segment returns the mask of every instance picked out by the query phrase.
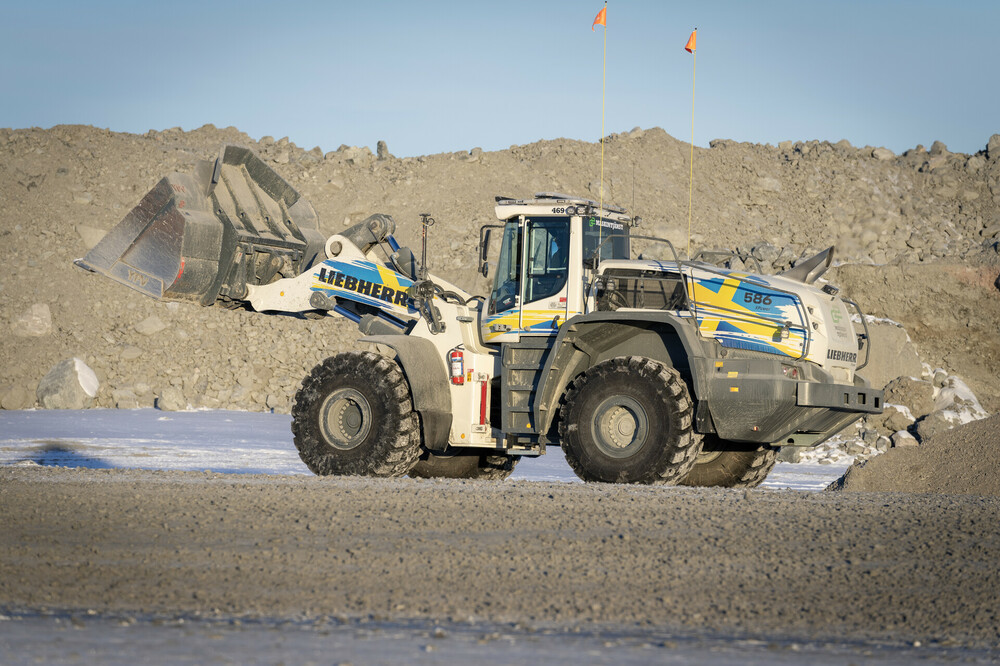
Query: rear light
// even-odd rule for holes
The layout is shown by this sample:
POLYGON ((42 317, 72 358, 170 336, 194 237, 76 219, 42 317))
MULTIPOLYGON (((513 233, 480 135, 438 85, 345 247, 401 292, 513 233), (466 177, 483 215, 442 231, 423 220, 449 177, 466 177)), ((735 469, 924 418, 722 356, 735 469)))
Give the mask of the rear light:
POLYGON ((785 365, 782 365, 782 371, 785 376, 794 379, 799 379, 799 370, 797 367, 785 365))

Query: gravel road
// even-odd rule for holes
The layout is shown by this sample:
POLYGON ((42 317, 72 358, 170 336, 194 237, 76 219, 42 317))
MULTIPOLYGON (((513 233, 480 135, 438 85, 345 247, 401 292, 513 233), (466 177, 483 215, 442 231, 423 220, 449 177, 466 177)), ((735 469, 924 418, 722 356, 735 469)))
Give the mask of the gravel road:
POLYGON ((1000 497, 890 493, 803 493, 788 491, 741 491, 529 482, 478 482, 295 477, 167 472, 7 467, 0 470, 0 606, 6 612, 62 609, 117 613, 285 618, 374 618, 388 621, 513 622, 542 627, 614 627, 709 635, 933 645, 991 649, 1000 646, 1000 582, 995 555, 1000 549, 1000 497))

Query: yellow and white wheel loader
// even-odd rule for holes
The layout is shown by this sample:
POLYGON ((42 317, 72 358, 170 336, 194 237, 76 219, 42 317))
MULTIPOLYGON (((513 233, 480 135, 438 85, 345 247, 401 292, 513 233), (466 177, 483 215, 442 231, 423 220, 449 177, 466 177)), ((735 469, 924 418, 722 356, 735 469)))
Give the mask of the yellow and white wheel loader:
POLYGON ((160 181, 116 227, 77 264, 154 297, 210 305, 248 304, 256 312, 348 317, 375 351, 339 353, 316 366, 303 381, 292 407, 294 441, 305 464, 317 474, 483 478, 503 479, 521 457, 542 455, 549 445, 561 446, 572 469, 585 481, 743 487, 758 485, 773 467, 780 446, 814 447, 865 414, 882 412, 882 391, 872 389, 857 372, 867 361, 867 331, 857 332, 851 322, 859 307, 818 279, 832 261, 832 248, 776 276, 734 269, 706 254, 681 261, 668 241, 632 234, 638 220, 616 206, 561 194, 542 193, 523 199, 496 197, 497 224, 480 230, 480 271, 487 276, 490 239, 496 229, 501 238, 491 294, 476 296, 427 272, 426 236, 433 219, 424 214, 422 260, 394 240, 395 223, 388 215, 374 215, 338 234, 323 239, 313 207, 248 149, 226 145, 216 160, 200 163, 192 174, 172 174, 160 181), (633 258, 633 245, 663 247, 663 256, 633 258))

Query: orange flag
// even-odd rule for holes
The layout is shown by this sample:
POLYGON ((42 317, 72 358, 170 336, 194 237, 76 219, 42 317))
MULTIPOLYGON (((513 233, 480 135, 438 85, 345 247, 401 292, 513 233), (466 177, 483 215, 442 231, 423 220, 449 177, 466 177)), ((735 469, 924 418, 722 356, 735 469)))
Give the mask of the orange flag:
POLYGON ((595 19, 592 25, 592 31, 594 31, 594 27, 599 24, 606 28, 606 11, 607 7, 606 6, 600 10, 595 19))
POLYGON ((685 50, 690 53, 694 53, 696 50, 696 42, 697 28, 691 34, 687 43, 685 47, 685 50))

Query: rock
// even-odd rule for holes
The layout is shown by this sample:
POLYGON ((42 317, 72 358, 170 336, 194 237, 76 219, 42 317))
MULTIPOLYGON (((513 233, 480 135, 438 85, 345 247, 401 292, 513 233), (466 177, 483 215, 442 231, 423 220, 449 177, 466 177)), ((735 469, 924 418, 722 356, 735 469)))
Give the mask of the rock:
POLYGON ((927 377, 932 383, 935 388, 942 388, 949 377, 949 374, 943 368, 937 368, 928 372, 927 377))
POLYGON ((34 406, 35 402, 35 397, 28 389, 23 386, 17 385, 10 385, 0 391, 0 408, 7 410, 15 410, 28 409, 34 406))
POLYGON ((128 345, 121 350, 120 357, 122 360, 129 361, 139 358, 143 353, 142 349, 131 345, 128 345))
POLYGON ((162 321, 157 315, 151 315, 136 325, 135 330, 139 333, 146 336, 151 336, 163 331, 167 328, 167 324, 162 321))
POLYGON ((894 433, 890 439, 893 447, 898 448, 917 446, 918 442, 913 435, 906 431, 900 431, 895 433, 894 433))
POLYGON ((802 455, 802 447, 792 446, 781 447, 778 456, 778 460, 781 462, 796 463, 800 462, 802 455))
MULTIPOLYGON (((873 387, 878 388, 884 387, 892 380, 901 376, 920 376, 922 372, 920 357, 905 330, 900 325, 885 321, 869 321, 868 326, 871 350, 869 365, 862 369, 860 374, 868 380, 873 387)), ((860 331, 860 325, 855 323, 855 329, 860 331)))
POLYGON ((901 406, 894 404, 886 404, 885 409, 882 415, 882 430, 890 433, 908 429, 916 420, 906 407, 901 406))
POLYGON ((52 326, 51 312, 49 306, 43 303, 36 303, 31 306, 28 311, 21 314, 12 324, 12 331, 15 336, 24 337, 39 337, 47 335, 51 332, 52 326))
POLYGON ((172 386, 161 391, 155 402, 156 408, 165 411, 184 411, 187 407, 187 402, 180 388, 172 386))
POLYGON ((90 205, 93 201, 93 195, 88 192, 76 192, 73 197, 73 202, 77 204, 86 205, 90 205))
POLYGON ((104 230, 89 226, 88 225, 78 224, 75 228, 77 232, 83 241, 85 248, 89 250, 96 246, 100 240, 102 240, 106 233, 104 230))
POLYGON ((908 376, 901 376, 888 383, 885 387, 885 404, 890 405, 904 405, 909 408, 913 418, 920 419, 935 410, 935 392, 933 383, 908 376))
POLYGON ((988 141, 987 148, 987 157, 992 160, 1000 159, 1000 134, 993 134, 988 141))
POLYGON ((757 188, 765 192, 780 193, 782 188, 779 180, 772 177, 760 177, 757 181, 757 188))
POLYGON ((392 158, 388 150, 386 142, 383 140, 378 140, 376 149, 378 161, 382 161, 392 158))
POLYGON ((872 152, 872 157, 880 161, 886 161, 894 159, 896 156, 894 152, 886 148, 882 147, 877 147, 872 152))
POLYGON ((946 146, 943 142, 939 141, 934 141, 930 150, 930 155, 945 155, 950 154, 946 146))
POLYGON ((48 409, 83 409, 91 406, 99 388, 99 382, 95 372, 80 359, 74 357, 58 362, 43 378, 36 389, 36 395, 42 407, 48 409))
POLYGON ((140 407, 138 396, 131 389, 115 389, 112 393, 112 400, 116 408, 121 409, 135 409, 140 407))
POLYGON ((957 425, 957 422, 950 420, 942 411, 936 411, 919 420, 916 424, 915 429, 915 434, 917 438, 921 443, 936 435, 946 431, 957 425))

